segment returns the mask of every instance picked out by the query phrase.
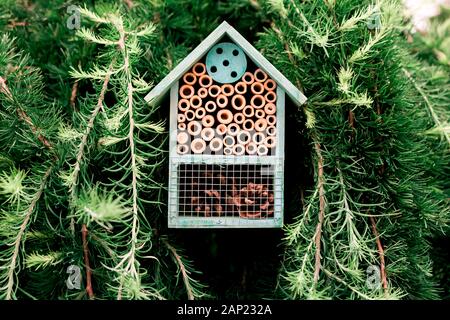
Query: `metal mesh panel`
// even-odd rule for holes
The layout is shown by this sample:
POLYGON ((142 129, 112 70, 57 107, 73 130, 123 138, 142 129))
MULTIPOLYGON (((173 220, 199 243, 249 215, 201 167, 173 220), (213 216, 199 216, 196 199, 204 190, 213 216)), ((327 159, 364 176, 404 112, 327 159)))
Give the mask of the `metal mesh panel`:
POLYGON ((224 165, 202 164, 180 164, 178 168, 178 183, 179 187, 178 198, 178 212, 180 216, 197 217, 237 217, 251 219, 260 219, 273 218, 274 210, 274 191, 273 187, 274 167, 252 164, 224 165))

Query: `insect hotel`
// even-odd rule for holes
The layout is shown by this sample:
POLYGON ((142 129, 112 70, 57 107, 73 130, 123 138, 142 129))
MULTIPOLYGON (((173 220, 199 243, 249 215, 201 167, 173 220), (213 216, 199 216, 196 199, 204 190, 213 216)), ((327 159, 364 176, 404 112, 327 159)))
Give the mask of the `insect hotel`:
POLYGON ((286 97, 298 106, 306 101, 306 97, 228 23, 223 22, 159 83, 145 98, 150 104, 158 104, 170 89, 170 118, 168 226, 174 228, 249 228, 282 227, 283 223, 285 102, 286 97))

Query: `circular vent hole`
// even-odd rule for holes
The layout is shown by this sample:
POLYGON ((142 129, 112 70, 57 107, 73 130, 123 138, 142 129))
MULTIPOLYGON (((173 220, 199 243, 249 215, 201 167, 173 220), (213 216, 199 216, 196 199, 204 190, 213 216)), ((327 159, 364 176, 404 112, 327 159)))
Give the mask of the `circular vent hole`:
POLYGON ((223 53, 223 49, 221 48, 217 48, 216 50, 217 54, 222 54, 223 53))
POLYGON ((232 53, 235 57, 236 56, 239 54, 239 51, 235 49, 235 51, 234 49, 232 53))
POLYGON ((211 70, 212 74, 213 73, 217 72, 217 67, 216 66, 212 66, 210 70, 211 70))
POLYGON ((229 65, 229 61, 228 60, 224 60, 223 63, 224 66, 228 66, 229 65))
POLYGON ((231 73, 231 77, 233 78, 237 77, 237 72, 233 71, 231 73))

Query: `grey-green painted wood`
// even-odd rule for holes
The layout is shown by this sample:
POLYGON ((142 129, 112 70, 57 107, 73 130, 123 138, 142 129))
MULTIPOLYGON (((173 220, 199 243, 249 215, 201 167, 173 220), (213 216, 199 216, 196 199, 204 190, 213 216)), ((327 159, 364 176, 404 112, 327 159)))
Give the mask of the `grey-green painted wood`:
POLYGON ((285 148, 285 91, 279 86, 277 86, 277 98, 276 105, 277 113, 276 111, 277 119, 276 127, 277 131, 276 136, 277 136, 276 153, 278 161, 275 162, 275 181, 279 182, 274 185, 274 209, 275 217, 279 217, 279 221, 282 227, 283 224, 284 212, 284 170, 285 148))
MULTIPOLYGON (((177 140, 176 142, 177 134, 177 121, 178 99, 178 80, 172 86, 170 90, 170 102, 169 137, 169 157, 170 159, 177 154, 176 150, 177 140)), ((170 222, 175 218, 178 211, 178 184, 179 186, 177 167, 169 164, 168 199, 169 225, 169 227, 172 227, 170 222)))
POLYGON ((306 97, 260 53, 241 35, 225 21, 218 27, 204 40, 181 62, 159 83, 149 92, 145 98, 146 101, 152 104, 158 104, 162 98, 178 80, 181 77, 217 43, 224 35, 228 35, 236 44, 240 46, 250 59, 259 67, 269 74, 269 76, 281 86, 296 105, 301 105, 306 101, 306 97))

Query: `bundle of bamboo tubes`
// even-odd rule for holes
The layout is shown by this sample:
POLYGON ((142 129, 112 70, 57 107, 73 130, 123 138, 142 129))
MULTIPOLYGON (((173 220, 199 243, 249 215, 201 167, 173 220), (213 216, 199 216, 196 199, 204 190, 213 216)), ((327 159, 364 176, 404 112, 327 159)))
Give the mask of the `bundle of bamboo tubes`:
POLYGON ((277 125, 276 104, 277 98, 276 89, 277 85, 262 69, 257 69, 253 72, 246 72, 239 81, 234 84, 218 84, 207 74, 205 63, 199 62, 193 66, 191 70, 184 75, 180 84, 177 119, 178 123, 177 150, 178 154, 202 154, 208 152, 227 155, 255 155, 264 156, 273 154, 277 143, 277 125))
POLYGON ((211 170, 206 168, 197 168, 193 171, 199 171, 198 175, 185 182, 182 188, 184 194, 183 201, 181 204, 182 212, 196 215, 200 217, 223 216, 229 216, 253 219, 273 217, 274 211, 274 194, 267 179, 256 176, 239 177, 229 176, 230 172, 226 173, 216 170, 211 170))

